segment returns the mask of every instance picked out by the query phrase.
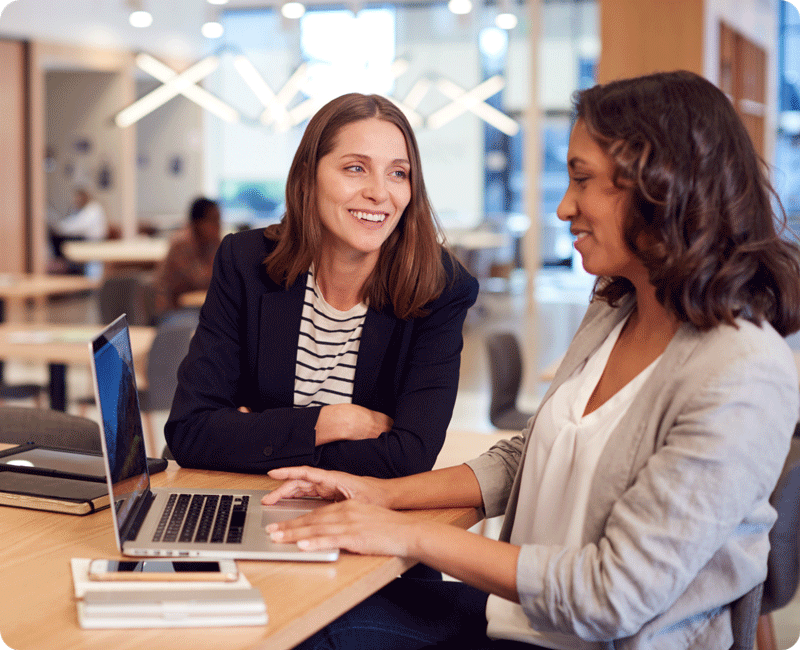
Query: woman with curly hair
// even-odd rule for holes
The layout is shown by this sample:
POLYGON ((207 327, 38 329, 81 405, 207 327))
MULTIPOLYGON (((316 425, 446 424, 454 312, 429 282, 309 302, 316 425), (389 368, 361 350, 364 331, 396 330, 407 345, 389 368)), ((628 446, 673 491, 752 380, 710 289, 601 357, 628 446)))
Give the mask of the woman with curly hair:
POLYGON ((585 269, 597 276, 593 300, 538 411, 521 435, 461 466, 385 481, 310 468, 283 468, 270 475, 287 481, 264 499, 314 495, 339 501, 292 521, 269 526, 273 539, 311 549, 337 547, 360 553, 393 554, 422 561, 463 581, 438 583, 398 579, 307 641, 302 648, 590 649, 727 649, 732 645, 731 604, 765 580, 769 531, 777 515, 768 501, 781 470, 798 416, 798 378, 791 352, 782 337, 800 328, 800 251, 786 239, 772 206, 770 184, 745 130, 726 95, 692 72, 674 72, 609 83, 579 92, 568 154, 569 185, 557 215, 569 223, 585 269), (499 542, 397 510, 474 505, 490 516, 506 514, 499 542))

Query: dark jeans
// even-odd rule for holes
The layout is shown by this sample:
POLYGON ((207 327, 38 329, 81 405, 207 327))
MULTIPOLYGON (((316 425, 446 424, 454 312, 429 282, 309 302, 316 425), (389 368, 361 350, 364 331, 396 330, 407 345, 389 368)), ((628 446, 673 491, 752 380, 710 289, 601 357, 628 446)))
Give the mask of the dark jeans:
POLYGON ((537 650, 537 646, 518 642, 489 639, 486 635, 485 607, 488 595, 484 592, 459 582, 402 578, 397 579, 298 646, 296 650, 416 650, 427 648, 442 650, 537 650))

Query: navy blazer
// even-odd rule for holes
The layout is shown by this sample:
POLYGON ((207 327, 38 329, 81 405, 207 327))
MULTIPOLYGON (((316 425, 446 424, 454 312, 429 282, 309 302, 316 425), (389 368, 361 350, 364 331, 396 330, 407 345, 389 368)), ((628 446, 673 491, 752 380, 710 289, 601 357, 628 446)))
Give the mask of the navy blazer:
POLYGON ((288 290, 270 280, 262 262, 274 245, 261 228, 225 236, 216 255, 212 280, 189 351, 178 372, 178 386, 165 430, 166 442, 181 466, 256 473, 283 466, 309 465, 380 477, 402 476, 431 469, 442 446, 457 395, 463 326, 467 311, 477 298, 478 282, 459 265, 453 270, 449 256, 442 254, 449 281, 441 296, 428 304, 429 315, 405 321, 396 317, 390 305, 381 311, 369 308, 363 326, 351 402, 393 417, 393 427, 375 439, 336 441, 315 447, 315 426, 321 407, 293 407, 296 357, 307 275, 302 273, 288 290), (249 407, 251 414, 237 411, 240 406, 249 407))

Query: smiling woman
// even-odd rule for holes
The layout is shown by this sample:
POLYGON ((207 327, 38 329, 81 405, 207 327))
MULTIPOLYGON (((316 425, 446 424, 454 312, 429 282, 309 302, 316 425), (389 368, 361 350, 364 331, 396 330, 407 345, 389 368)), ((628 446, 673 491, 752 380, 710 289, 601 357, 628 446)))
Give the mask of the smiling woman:
POLYGON ((219 249, 210 286, 190 351, 179 372, 179 385, 164 433, 175 459, 184 466, 254 472, 300 463, 372 476, 400 476, 432 468, 444 440, 457 390, 464 319, 477 296, 477 283, 438 242, 438 227, 425 191, 416 139, 404 114, 385 98, 352 93, 338 98, 321 108, 308 125, 296 153, 287 179, 286 212, 280 224, 225 237, 219 249))

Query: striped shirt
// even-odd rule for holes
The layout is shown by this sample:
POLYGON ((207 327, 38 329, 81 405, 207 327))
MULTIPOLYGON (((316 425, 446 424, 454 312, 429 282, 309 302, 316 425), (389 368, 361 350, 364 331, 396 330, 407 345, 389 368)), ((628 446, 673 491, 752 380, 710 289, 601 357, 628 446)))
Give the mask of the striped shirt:
POLYGON ((298 343, 294 395, 294 405, 299 407, 351 403, 356 364, 362 330, 367 308, 363 302, 346 311, 340 311, 330 306, 324 299, 315 280, 312 268, 308 275, 298 343))

